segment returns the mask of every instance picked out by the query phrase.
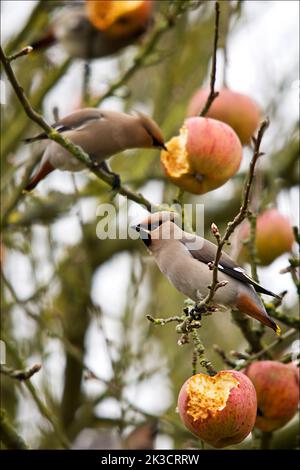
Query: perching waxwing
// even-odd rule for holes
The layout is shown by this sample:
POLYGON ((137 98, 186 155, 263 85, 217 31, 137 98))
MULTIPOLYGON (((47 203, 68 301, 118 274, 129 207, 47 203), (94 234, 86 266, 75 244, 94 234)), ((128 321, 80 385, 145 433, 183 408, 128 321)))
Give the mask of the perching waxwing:
MULTIPOLYGON (((94 162, 98 164, 105 173, 114 175, 115 179, 114 187, 118 187, 120 183, 119 176, 111 172, 105 160, 111 156, 127 149, 140 148, 165 148, 162 132, 156 123, 149 117, 137 111, 135 116, 124 113, 105 110, 101 111, 94 108, 84 108, 76 111, 55 123, 52 127, 75 144, 81 147, 90 157, 94 162)), ((53 141, 49 141, 44 152, 40 166, 24 190, 30 191, 51 172, 56 169, 71 171, 80 171, 86 168, 84 164, 73 156, 59 144, 53 141)), ((41 133, 34 137, 24 140, 28 143, 48 139, 47 133, 41 133)))
POLYGON ((34 50, 38 50, 60 43, 68 53, 73 57, 88 59, 103 57, 117 53, 121 49, 131 44, 146 31, 149 23, 149 18, 140 23, 128 30, 128 25, 127 16, 122 14, 122 8, 120 8, 118 14, 115 14, 112 21, 107 29, 104 28, 101 30, 95 27, 89 20, 83 7, 70 5, 58 16, 43 37, 33 42, 31 46, 34 50), (120 32, 117 36, 110 33, 117 25, 120 32), (122 34, 122 22, 124 22, 124 34, 122 34))
MULTIPOLYGON (((152 254, 160 270, 179 291, 196 302, 202 300, 208 293, 208 288, 212 281, 212 272, 207 265, 214 261, 217 249, 216 245, 198 236, 183 231, 175 222, 176 214, 164 211, 150 215, 134 228, 139 232, 142 239, 152 254)), ((216 291, 213 298, 213 304, 221 306, 235 308, 268 326, 279 334, 280 330, 273 320, 269 317, 257 292, 279 298, 276 294, 262 287, 248 276, 243 268, 239 267, 227 254, 223 252, 218 267, 218 282, 226 281, 228 283, 216 291)))

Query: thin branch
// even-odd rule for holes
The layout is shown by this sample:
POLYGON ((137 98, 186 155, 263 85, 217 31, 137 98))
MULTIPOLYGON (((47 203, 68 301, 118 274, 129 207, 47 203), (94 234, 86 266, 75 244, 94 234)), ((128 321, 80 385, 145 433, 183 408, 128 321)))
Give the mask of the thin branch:
POLYGON ((209 375, 212 376, 216 375, 217 373, 212 364, 205 356, 204 354, 205 352, 205 348, 196 330, 193 330, 191 334, 194 344, 194 348, 195 354, 198 357, 200 365, 205 368, 209 375))
POLYGON ((216 344, 213 346, 214 351, 218 354, 225 364, 232 368, 235 368, 236 366, 236 362, 228 358, 225 352, 221 347, 216 344))
POLYGON ((151 322, 156 325, 164 326, 165 325, 172 322, 179 322, 179 323, 183 321, 185 317, 183 316, 174 316, 167 318, 155 318, 150 315, 146 315, 146 318, 151 322))
POLYGON ((30 46, 26 46, 20 51, 14 54, 7 57, 8 61, 11 62, 21 57, 26 56, 32 52, 33 50, 34 49, 30 46))
POLYGON ((241 331, 244 337, 249 344, 251 348, 250 353, 255 353, 261 350, 263 346, 261 342, 261 332, 257 329, 252 329, 251 325, 251 321, 249 317, 245 314, 237 310, 232 310, 232 314, 234 321, 241 331))
POLYGON ((297 334, 296 330, 294 329, 290 329, 279 337, 274 341, 256 353, 252 355, 241 364, 240 364, 235 368, 238 370, 244 369, 245 367, 254 361, 255 361, 271 351, 273 348, 280 344, 284 341, 288 339, 290 339, 297 334))
MULTIPOLYGON (((57 422, 57 419, 40 398, 38 393, 32 382, 29 380, 22 382, 26 388, 27 388, 36 404, 41 414, 49 421, 52 426, 58 440, 64 448, 68 448, 70 444, 61 427, 60 423, 57 422)), ((24 367, 23 361, 20 357, 17 348, 8 339, 4 334, 3 339, 6 344, 6 346, 16 363, 18 368, 23 369, 24 367)))
POLYGON ((290 316, 282 312, 277 310, 274 304, 268 303, 264 303, 265 308, 268 314, 284 324, 290 327, 300 330, 300 318, 290 316))
POLYGON ((20 449, 24 450, 29 448, 25 441, 23 439, 16 431, 7 420, 5 411, 1 408, 0 415, 0 439, 5 445, 6 449, 13 450, 20 449))
MULTIPOLYGON (((150 38, 142 50, 139 51, 134 58, 132 64, 125 72, 122 76, 109 86, 108 90, 102 95, 91 101, 91 105, 96 107, 106 99, 114 94, 119 89, 125 85, 136 72, 146 65, 147 58, 151 55, 162 36, 168 31, 174 27, 178 16, 192 8, 192 5, 189 5, 188 2, 174 2, 173 8, 166 15, 166 16, 154 30, 150 38)), ((197 7, 203 2, 198 2, 197 7)))
POLYGON ((214 42, 213 51, 212 66, 210 84, 210 92, 208 96, 207 100, 200 114, 202 117, 206 115, 215 99, 220 93, 215 91, 216 70, 217 62, 217 51, 218 45, 219 29, 220 7, 217 1, 215 4, 215 19, 214 42))
POLYGON ((36 364, 31 367, 27 369, 21 370, 15 370, 11 368, 1 365, 0 369, 0 373, 14 379, 16 379, 20 381, 25 381, 29 379, 41 369, 41 364, 36 364))
POLYGON ((256 235, 257 217, 254 213, 249 211, 248 215, 248 219, 250 226, 250 232, 248 240, 244 242, 248 250, 250 261, 251 271, 251 275, 254 280, 259 283, 258 272, 257 270, 258 258, 256 246, 256 235))
POLYGON ((209 291, 206 297, 197 305, 198 309, 206 305, 206 306, 210 304, 217 289, 222 286, 218 282, 218 267, 224 245, 228 242, 229 238, 237 227, 247 217, 250 198, 250 192, 254 177, 256 164, 259 158, 262 154, 260 151, 261 142, 264 134, 269 125, 269 121, 267 119, 262 122, 256 139, 253 139, 255 145, 252 160, 251 160, 248 174, 245 185, 242 204, 238 213, 232 221, 227 224, 227 228, 222 238, 217 227, 213 222, 211 229, 217 241, 217 249, 214 262, 209 266, 212 271, 212 283, 209 287, 209 291))
POLYGON ((8 223, 10 215, 17 205, 23 195, 23 191, 27 184, 29 180, 33 170, 37 163, 40 158, 40 154, 36 154, 34 158, 30 160, 25 169, 24 173, 22 177, 21 184, 15 189, 14 193, 7 206, 2 217, 2 224, 4 227, 8 223))

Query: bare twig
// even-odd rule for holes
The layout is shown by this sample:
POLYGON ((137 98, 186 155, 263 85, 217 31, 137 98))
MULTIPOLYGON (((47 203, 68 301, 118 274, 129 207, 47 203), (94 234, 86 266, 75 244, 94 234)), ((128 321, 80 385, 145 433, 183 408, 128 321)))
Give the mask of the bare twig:
POLYGON ((212 364, 204 355, 205 351, 205 348, 196 330, 193 330, 191 335, 194 343, 194 350, 199 360, 200 365, 205 368, 209 375, 212 376, 216 375, 217 373, 212 364))
POLYGON ((284 324, 288 326, 299 330, 300 328, 300 318, 290 316, 282 312, 277 310, 273 303, 264 303, 265 308, 269 315, 273 317, 278 320, 284 324))
POLYGON ((259 351, 257 353, 253 354, 241 364, 239 364, 236 368, 237 370, 241 370, 254 361, 260 358, 271 351, 272 349, 281 343, 288 339, 290 339, 297 334, 296 330, 294 329, 290 329, 283 334, 274 341, 259 351))
POLYGON ((260 331, 256 329, 255 330, 251 328, 251 321, 249 317, 243 313, 237 310, 232 310, 232 314, 234 321, 240 329, 244 337, 249 344, 251 348, 249 352, 252 353, 256 353, 262 349, 261 336, 262 336, 260 331))
POLYGON ((155 318, 150 315, 147 315, 146 318, 151 322, 156 325, 164 326, 166 324, 173 322, 181 322, 184 320, 184 316, 174 316, 167 318, 155 318))
POLYGON ((10 215, 15 208, 22 197, 23 191, 29 180, 32 172, 37 163, 40 156, 39 154, 36 154, 33 159, 30 160, 25 169, 20 186, 15 189, 13 195, 4 211, 2 218, 2 225, 4 226, 8 223, 10 215))
POLYGON ((214 42, 212 64, 210 84, 210 92, 208 96, 207 100, 200 114, 202 117, 206 115, 210 108, 210 107, 215 99, 219 94, 219 92, 216 92, 214 87, 215 87, 216 74, 217 56, 218 41, 219 33, 219 27, 220 9, 219 2, 215 2, 215 21, 214 42))
POLYGON ((8 56, 8 61, 11 62, 23 56, 27 56, 29 54, 33 51, 33 48, 30 46, 26 46, 20 51, 12 55, 8 56))
POLYGON ((11 368, 1 365, 0 372, 1 374, 9 376, 11 378, 16 379, 20 381, 25 381, 29 379, 41 369, 41 364, 36 364, 31 367, 27 369, 23 370, 15 370, 11 368))
POLYGON ((249 255, 251 270, 251 275, 253 279, 257 282, 259 282, 257 267, 258 259, 256 245, 256 233, 257 217, 254 213, 249 211, 248 216, 248 218, 250 226, 250 232, 248 240, 244 242, 247 247, 249 255))
MULTIPOLYGON (((280 274, 290 273, 294 284, 296 288, 299 298, 300 296, 300 281, 299 276, 300 258, 296 256, 292 256, 294 257, 289 258, 289 266, 285 268, 280 271, 280 274)), ((293 229, 295 239, 296 243, 300 246, 300 233, 298 227, 294 226, 293 229)), ((299 254, 299 250, 298 248, 298 252, 299 254)))
MULTIPOLYGON (((156 46, 163 35, 172 28, 174 27, 177 17, 193 7, 187 3, 189 2, 174 2, 173 8, 168 12, 166 16, 157 26, 154 30, 150 38, 143 48, 137 53, 133 60, 132 64, 125 72, 122 76, 109 86, 108 90, 102 95, 92 100, 91 105, 94 106, 98 106, 107 98, 111 96, 119 89, 125 85, 136 72, 147 65, 147 59, 154 51, 156 46)), ((197 7, 202 3, 199 1, 197 7)))
POLYGON ((212 276, 212 283, 209 287, 209 291, 206 297, 198 304, 198 308, 210 304, 213 299, 215 293, 218 288, 221 287, 218 282, 218 267, 220 259, 222 255, 222 250, 224 246, 228 241, 230 237, 239 224, 244 220, 248 213, 248 209, 250 200, 250 192, 254 177, 256 164, 259 158, 262 154, 260 151, 261 142, 264 134, 269 125, 269 121, 266 119, 261 124, 257 138, 254 138, 254 143, 255 145, 252 159, 250 165, 245 185, 242 204, 238 213, 232 221, 227 224, 227 228, 222 238, 216 225, 212 223, 211 230, 217 241, 217 249, 215 259, 210 268, 213 271, 212 276))
POLYGON ((219 355, 222 360, 223 360, 224 364, 228 365, 230 367, 236 367, 236 362, 228 358, 224 350, 217 345, 215 344, 213 347, 214 351, 219 355))
POLYGON ((25 441, 23 439, 11 425, 7 420, 5 411, 1 408, 0 415, 0 439, 4 444, 6 448, 11 450, 16 449, 20 449, 24 450, 29 448, 25 441))
MULTIPOLYGON (((45 404, 41 399, 36 389, 33 384, 30 380, 27 380, 21 383, 27 388, 36 404, 40 412, 51 424, 53 428, 58 440, 64 448, 69 448, 69 443, 68 439, 65 435, 64 432, 61 428, 60 423, 58 423, 52 412, 48 408, 45 404)), ((19 369, 24 369, 24 365, 23 361, 20 357, 17 350, 10 340, 4 335, 2 333, 2 337, 6 344, 7 349, 12 356, 16 364, 19 369)))

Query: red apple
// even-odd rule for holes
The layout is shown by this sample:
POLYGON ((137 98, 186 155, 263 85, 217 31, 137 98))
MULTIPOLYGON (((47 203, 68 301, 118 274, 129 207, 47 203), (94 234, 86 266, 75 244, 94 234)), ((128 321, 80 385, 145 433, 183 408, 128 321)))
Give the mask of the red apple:
POLYGON ((168 177, 173 183, 187 191, 196 194, 202 194, 217 188, 222 185, 238 171, 242 157, 242 147, 238 138, 234 131, 227 125, 216 120, 207 118, 198 117, 194 117, 186 120, 183 126, 180 130, 180 135, 173 138, 166 144, 168 151, 161 151, 161 163, 168 177))
POLYGON ((212 377, 202 373, 192 376, 185 382, 180 391, 178 399, 178 408, 181 419, 187 428, 193 433, 207 443, 217 448, 221 448, 239 443, 244 440, 253 428, 256 419, 257 401, 255 390, 252 383, 243 373, 231 370, 223 371, 212 377))
MULTIPOLYGON (((288 218, 281 214, 276 208, 267 210, 258 216, 256 228, 256 249, 260 264, 265 266, 271 263, 285 252, 290 252, 294 241, 294 237, 292 228, 288 218)), ((240 234, 240 240, 245 240, 249 237, 250 229, 249 223, 247 222, 241 227, 240 234)), ((242 255, 244 254, 244 250, 242 250, 242 255)))
POLYGON ((299 396, 299 372, 297 367, 292 364, 285 364, 275 361, 258 361, 249 365, 244 372, 252 381, 256 390, 258 403, 258 408, 255 426, 263 431, 270 432, 283 427, 295 414, 298 408, 299 396))
MULTIPOLYGON (((252 137, 259 125, 261 114, 258 105, 248 96, 224 88, 220 90, 218 97, 213 102, 206 116, 226 123, 232 127, 239 137, 243 145, 249 144, 252 137)), ((201 88, 193 96, 188 107, 188 116, 196 116, 200 114, 205 104, 210 91, 208 88, 201 88)))

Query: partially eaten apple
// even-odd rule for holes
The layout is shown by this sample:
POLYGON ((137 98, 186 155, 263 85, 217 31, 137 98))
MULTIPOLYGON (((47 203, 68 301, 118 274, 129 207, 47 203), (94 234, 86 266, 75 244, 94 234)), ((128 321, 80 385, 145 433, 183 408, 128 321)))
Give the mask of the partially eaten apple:
POLYGON ((253 428, 256 419, 257 403, 255 388, 249 379, 243 373, 235 371, 222 371, 213 377, 200 373, 189 378, 182 387, 178 399, 178 408, 181 419, 187 428, 193 433, 207 443, 218 449, 242 442, 253 428))
POLYGON ((145 30, 151 17, 153 6, 153 0, 124 0, 120 1, 116 0, 86 0, 86 7, 88 18, 95 27, 113 38, 119 38, 134 34, 136 32, 141 32, 145 30))
POLYGON ((167 176, 174 184, 187 191, 194 194, 202 194, 215 189, 221 186, 233 176, 239 169, 242 157, 242 147, 239 139, 233 130, 228 125, 213 119, 198 117, 194 117, 186 120, 180 131, 179 135, 172 138, 166 145, 167 151, 163 150, 161 153, 161 163, 167 176))

